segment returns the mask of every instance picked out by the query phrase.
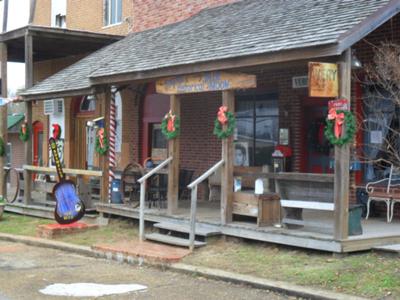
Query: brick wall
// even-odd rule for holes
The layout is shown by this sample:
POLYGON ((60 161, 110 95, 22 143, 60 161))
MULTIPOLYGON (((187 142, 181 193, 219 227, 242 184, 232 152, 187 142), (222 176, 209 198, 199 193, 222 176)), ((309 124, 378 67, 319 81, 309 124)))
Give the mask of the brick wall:
POLYGON ((19 137, 18 133, 10 133, 8 136, 8 142, 12 144, 11 165, 12 167, 17 168, 21 168, 24 163, 24 146, 23 142, 19 139, 19 137))
POLYGON ((163 26, 184 20, 196 14, 203 9, 238 1, 236 0, 146 0, 136 1, 134 0, 133 9, 133 31, 137 32, 163 26))
POLYGON ((51 26, 51 0, 36 0, 36 4, 34 17, 33 24, 36 25, 47 26, 51 26))

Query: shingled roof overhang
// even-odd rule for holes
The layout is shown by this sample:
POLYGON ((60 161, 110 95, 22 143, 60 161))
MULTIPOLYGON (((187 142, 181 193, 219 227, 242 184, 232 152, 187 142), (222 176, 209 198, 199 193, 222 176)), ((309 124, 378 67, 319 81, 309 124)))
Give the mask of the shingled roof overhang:
POLYGON ((205 71, 222 70, 300 60, 338 55, 398 13, 400 9, 400 0, 297 0, 248 0, 204 10, 186 21, 130 35, 122 40, 100 50, 72 66, 45 80, 24 93, 25 99, 40 99, 45 95, 49 96, 53 93, 66 93, 75 88, 66 84, 74 70, 86 68, 85 72, 76 75, 81 76, 79 82, 85 82, 85 88, 106 84, 115 84, 138 80, 148 80, 166 76, 187 74, 205 71))
POLYGON ((33 40, 33 61, 38 61, 61 58, 68 56, 90 53, 123 38, 124 37, 119 35, 101 34, 87 31, 73 30, 58 28, 29 25, 24 27, 13 30, 0 34, 0 42, 4 42, 7 46, 8 50, 8 61, 15 62, 24 62, 24 48, 26 35, 31 35, 33 40))

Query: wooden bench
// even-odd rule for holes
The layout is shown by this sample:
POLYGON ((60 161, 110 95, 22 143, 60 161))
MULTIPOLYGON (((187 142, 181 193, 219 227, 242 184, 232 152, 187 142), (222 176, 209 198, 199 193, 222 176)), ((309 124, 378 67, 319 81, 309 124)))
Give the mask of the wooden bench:
POLYGON ((276 192, 280 195, 281 199, 280 202, 286 213, 282 221, 285 224, 304 225, 303 217, 302 213, 304 209, 327 211, 334 211, 333 187, 334 183, 333 175, 329 174, 288 173, 278 173, 275 177, 275 184, 276 192))

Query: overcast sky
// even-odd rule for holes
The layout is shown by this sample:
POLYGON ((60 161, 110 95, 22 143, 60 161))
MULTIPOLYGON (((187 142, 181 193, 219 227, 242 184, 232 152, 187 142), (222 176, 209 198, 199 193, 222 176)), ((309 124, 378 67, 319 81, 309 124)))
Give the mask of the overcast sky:
MULTIPOLYGON (((9 8, 7 29, 8 31, 14 29, 22 27, 28 24, 29 12, 29 0, 9 0, 9 8)), ((15 91, 19 88, 24 87, 25 81, 25 73, 24 64, 18 63, 8 63, 8 88, 15 91)), ((3 24, 2 17, 3 19, 2 6, 5 1, 0 1, 1 5, 0 24, 3 24)))

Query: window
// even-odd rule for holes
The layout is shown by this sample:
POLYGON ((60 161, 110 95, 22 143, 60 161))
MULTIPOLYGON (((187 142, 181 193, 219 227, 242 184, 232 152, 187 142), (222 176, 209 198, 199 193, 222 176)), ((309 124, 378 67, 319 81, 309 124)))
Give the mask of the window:
POLYGON ((104 9, 104 22, 105 26, 121 23, 122 19, 122 0, 105 0, 104 9))
POLYGON ((81 101, 79 111, 82 112, 90 112, 95 111, 96 107, 96 100, 94 95, 86 95, 88 96, 84 96, 81 101))
POLYGON ((67 1, 65 0, 52 0, 51 3, 51 26, 55 27, 66 28, 66 15, 67 1))
POLYGON ((236 98, 236 103, 237 131, 235 135, 235 141, 239 149, 245 149, 247 157, 241 160, 244 166, 254 166, 271 165, 272 161, 271 156, 278 141, 279 119, 278 98, 276 94, 255 93, 251 94, 238 94, 236 98))

